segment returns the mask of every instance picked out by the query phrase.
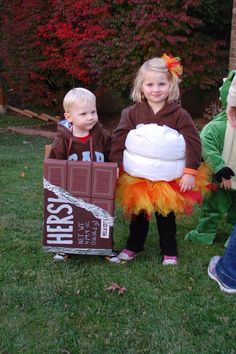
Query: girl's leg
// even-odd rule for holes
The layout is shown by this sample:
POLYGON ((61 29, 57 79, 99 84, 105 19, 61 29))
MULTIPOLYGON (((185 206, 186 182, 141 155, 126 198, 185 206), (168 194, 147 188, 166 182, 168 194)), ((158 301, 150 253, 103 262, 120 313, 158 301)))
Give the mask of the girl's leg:
POLYGON ((176 224, 174 211, 165 216, 157 213, 155 214, 156 218, 158 231, 159 235, 159 239, 161 255, 164 256, 164 255, 169 256, 177 256, 177 252, 176 231, 176 224))
POLYGON ((147 218, 145 213, 140 213, 138 216, 134 216, 131 221, 130 224, 130 234, 128 240, 127 239, 126 249, 133 251, 138 253, 142 251, 145 243, 148 232, 149 226, 149 222, 147 218))

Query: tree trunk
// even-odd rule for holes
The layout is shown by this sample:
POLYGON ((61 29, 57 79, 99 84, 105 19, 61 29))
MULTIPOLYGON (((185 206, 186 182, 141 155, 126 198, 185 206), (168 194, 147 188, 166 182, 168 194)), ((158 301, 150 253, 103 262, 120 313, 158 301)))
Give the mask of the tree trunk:
POLYGON ((233 0, 232 16, 231 29, 231 37, 230 46, 229 63, 229 70, 235 70, 236 68, 236 0, 233 0))

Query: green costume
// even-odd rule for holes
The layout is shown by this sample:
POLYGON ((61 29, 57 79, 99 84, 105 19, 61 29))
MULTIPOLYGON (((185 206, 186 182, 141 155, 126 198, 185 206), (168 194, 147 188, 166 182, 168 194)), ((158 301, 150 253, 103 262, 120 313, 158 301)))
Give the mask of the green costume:
MULTIPOLYGON (((186 240, 190 240, 194 242, 209 245, 211 245, 215 239, 218 226, 224 214, 227 213, 227 222, 233 225, 236 223, 236 190, 235 183, 232 183, 232 189, 228 190, 222 189, 220 186, 216 192, 211 192, 209 196, 204 199, 201 211, 199 222, 196 228, 188 233, 185 237, 186 240)), ((228 91, 234 76, 236 75, 236 71, 231 71, 220 89, 220 99, 223 105, 224 109, 221 113, 214 117, 212 121, 205 126, 202 130, 200 136, 202 144, 203 158, 211 167, 214 174, 227 166, 229 166, 224 159, 226 149, 232 149, 232 144, 236 145, 235 136, 231 142, 231 147, 227 137, 227 139, 225 139, 227 128, 227 120, 226 111, 228 91)), ((235 181, 235 177, 233 177, 231 181, 235 181)), ((231 153, 228 150, 226 155, 231 153)))

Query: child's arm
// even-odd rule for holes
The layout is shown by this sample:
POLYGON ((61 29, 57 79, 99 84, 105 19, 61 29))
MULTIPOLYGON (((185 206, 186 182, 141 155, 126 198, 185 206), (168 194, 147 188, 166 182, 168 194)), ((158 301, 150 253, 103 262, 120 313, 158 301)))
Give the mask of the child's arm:
POLYGON ((227 121, 215 121, 213 120, 204 127, 201 132, 200 136, 202 143, 202 154, 204 161, 210 165, 212 169, 215 174, 223 168, 225 167, 225 162, 222 157, 223 148, 224 144, 224 140, 226 125, 227 121))
POLYGON ((185 140, 186 148, 185 161, 186 159, 184 173, 194 175, 196 170, 197 170, 201 163, 202 152, 201 141, 197 130, 190 115, 182 108, 179 113, 176 129, 180 134, 182 134, 185 140))
POLYGON ((235 175, 233 170, 229 167, 225 165, 225 162, 222 157, 222 146, 224 145, 224 141, 221 139, 224 139, 225 133, 226 122, 213 121, 206 125, 203 129, 200 135, 201 137, 203 149, 203 157, 205 161, 211 165, 216 181, 221 184, 221 187, 226 190, 231 188, 232 185, 231 178, 235 175))
POLYGON ((68 141, 67 141, 61 137, 57 136, 54 140, 52 146, 49 156, 49 158, 55 159, 66 160, 67 160, 67 157, 68 141))
POLYGON ((108 161, 110 161, 109 158, 110 153, 111 149, 111 134, 107 132, 107 133, 104 140, 104 154, 105 162, 108 161))
POLYGON ((201 145, 201 141, 199 135, 190 115, 183 109, 179 118, 177 128, 178 132, 182 134, 185 140, 186 147, 186 151, 185 158, 186 159, 185 168, 179 184, 181 192, 185 192, 194 188, 195 184, 195 175, 197 174, 197 170, 200 165, 201 161, 201 154, 202 150, 201 145))
POLYGON ((131 129, 135 129, 131 122, 131 118, 129 112, 129 108, 126 109, 121 112, 121 118, 117 127, 114 132, 112 136, 111 149, 109 160, 112 162, 118 162, 119 165, 121 165, 123 161, 123 152, 125 148, 125 141, 128 134, 131 129))

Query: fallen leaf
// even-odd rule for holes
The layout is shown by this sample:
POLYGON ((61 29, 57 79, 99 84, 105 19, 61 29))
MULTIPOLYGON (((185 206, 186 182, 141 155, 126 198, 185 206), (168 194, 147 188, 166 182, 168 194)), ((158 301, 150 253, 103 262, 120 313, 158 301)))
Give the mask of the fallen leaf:
POLYGON ((123 287, 121 287, 116 283, 111 283, 110 286, 109 286, 106 288, 104 289, 106 290, 114 292, 117 290, 119 294, 124 294, 125 291, 127 291, 127 288, 123 287))
POLYGON ((122 287, 120 289, 119 287, 118 293, 123 295, 124 293, 125 291, 126 293, 127 289, 128 288, 122 287))
POLYGON ((120 289, 120 286, 116 283, 111 283, 109 287, 105 288, 105 290, 111 291, 115 292, 113 291, 118 290, 120 289))

